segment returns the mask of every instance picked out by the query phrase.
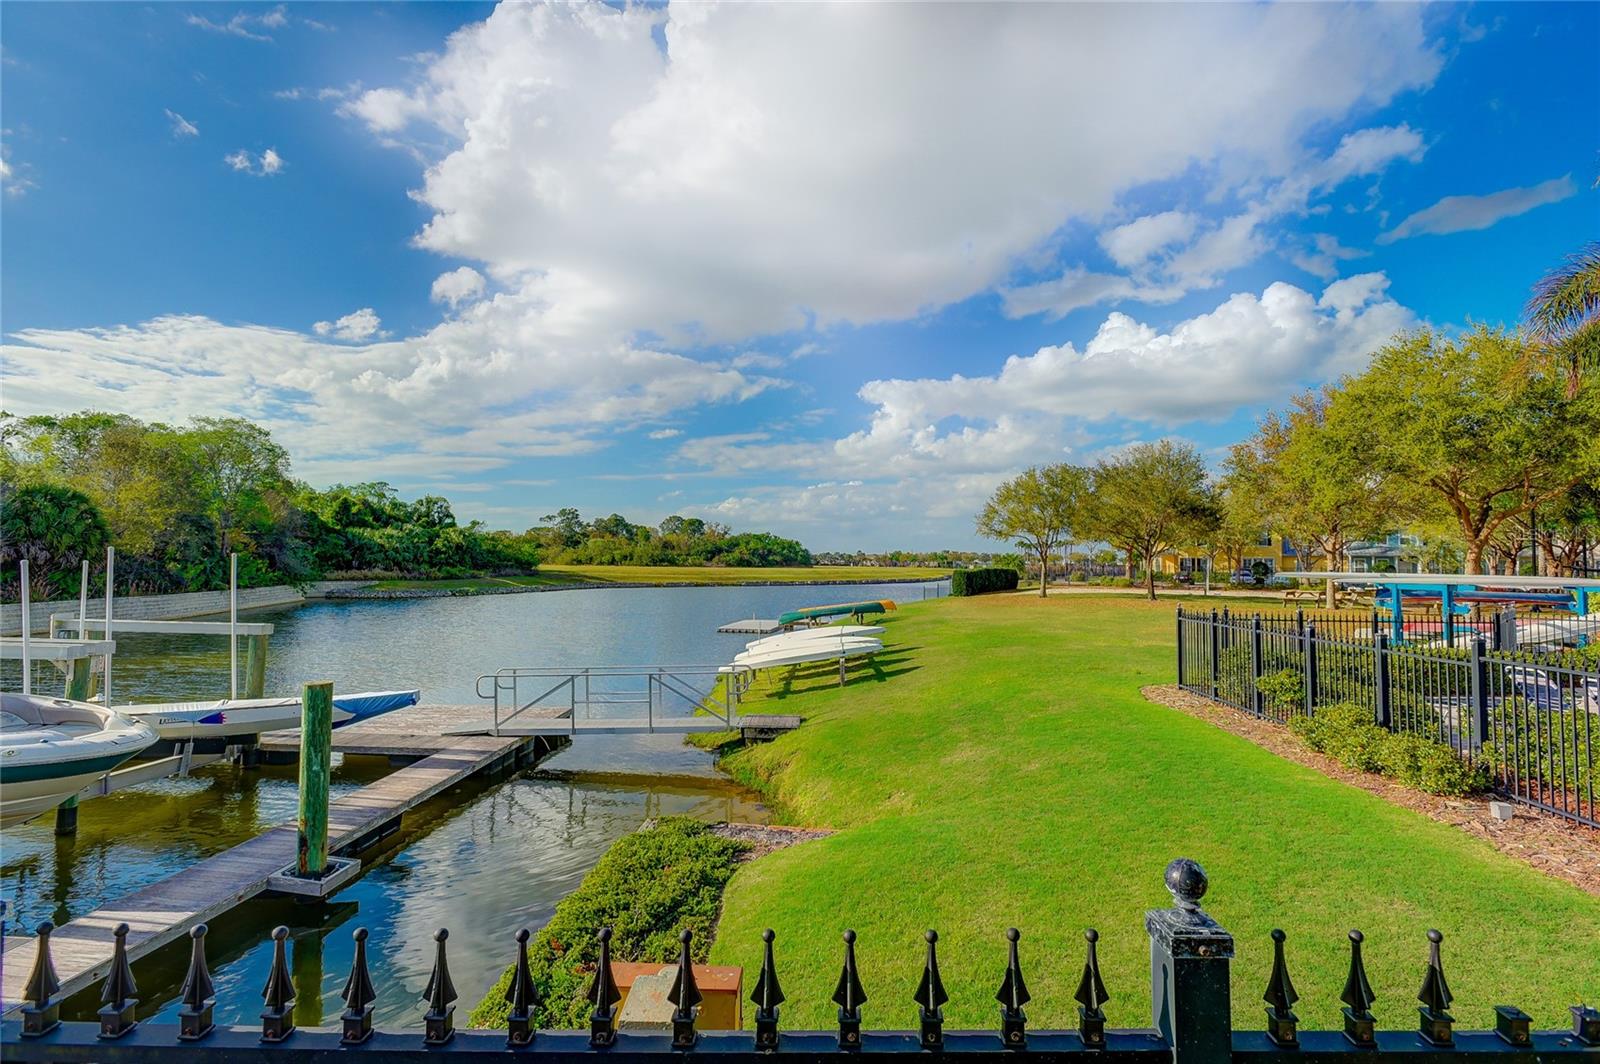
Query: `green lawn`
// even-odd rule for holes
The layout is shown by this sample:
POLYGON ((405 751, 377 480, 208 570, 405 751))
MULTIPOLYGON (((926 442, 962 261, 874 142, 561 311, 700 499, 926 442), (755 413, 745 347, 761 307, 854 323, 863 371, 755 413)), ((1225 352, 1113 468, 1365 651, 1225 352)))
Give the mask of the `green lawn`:
POLYGON ((682 583, 737 584, 755 582, 811 582, 872 583, 886 580, 941 579, 949 576, 951 570, 926 567, 881 568, 838 566, 751 568, 702 566, 542 566, 537 573, 529 576, 491 577, 427 581, 392 580, 380 582, 375 586, 385 589, 433 588, 472 589, 511 585, 530 586, 578 583, 682 583))
POLYGON ((826 666, 776 686, 757 685, 745 709, 803 713, 808 722, 794 734, 732 755, 727 767, 768 791, 792 821, 841 829, 831 837, 772 854, 741 869, 728 888, 712 962, 743 964, 750 980, 760 964, 760 930, 774 927, 787 1026, 831 1027, 842 929, 856 928, 869 1027, 913 1027, 924 928, 938 928, 949 1023, 993 1027, 1008 926, 1019 926, 1033 1023, 1071 1026, 1084 926, 1098 927, 1113 1024, 1149 1024, 1149 963, 1143 911, 1169 902, 1160 878, 1167 861, 1181 855, 1201 860, 1212 878, 1206 907, 1238 939, 1232 991, 1237 1022, 1260 1029, 1272 927, 1284 927, 1303 1023, 1337 1029, 1350 927, 1364 930, 1380 1028, 1413 1028, 1430 926, 1445 932, 1444 964, 1462 1026, 1491 1027, 1494 1004, 1519 1004, 1544 1028, 1568 1025, 1567 1005, 1600 997, 1600 900, 1495 852, 1487 843, 1291 763, 1194 718, 1143 701, 1139 686, 1173 678, 1173 603, 1108 597, 995 596, 908 604, 888 620, 888 652, 841 690, 826 666))

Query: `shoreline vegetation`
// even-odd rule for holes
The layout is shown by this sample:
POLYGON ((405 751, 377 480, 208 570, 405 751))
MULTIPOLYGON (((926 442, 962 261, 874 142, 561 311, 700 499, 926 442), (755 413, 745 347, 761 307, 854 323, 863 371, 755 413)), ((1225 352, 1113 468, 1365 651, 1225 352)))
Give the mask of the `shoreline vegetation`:
MULTIPOLYGON (((896 655, 892 665, 853 671, 843 689, 833 668, 802 669, 746 694, 747 710, 801 714, 806 725, 767 744, 733 748, 719 764, 790 823, 835 829, 829 837, 743 864, 726 886, 711 963, 758 969, 763 928, 775 928, 792 1026, 827 1028, 840 931, 855 928, 863 977, 888 992, 917 984, 922 931, 938 928, 951 1025, 980 1027, 991 1021, 993 987, 1004 966, 1006 927, 1019 926, 1034 997, 1029 1016, 1043 1026, 1071 1026, 1077 968, 1040 959, 1081 956, 1083 927, 1097 927, 1112 1024, 1147 1024, 1148 943, 1141 921, 1144 910, 1166 904, 1160 872, 1177 855, 1200 860, 1212 877, 1206 908, 1237 937, 1235 988, 1265 985, 1272 956, 1270 929, 1287 929, 1298 984, 1339 987, 1348 962, 1344 934, 1354 926, 1367 935, 1368 968, 1380 1001, 1409 1001, 1428 946, 1418 927, 1443 930, 1458 1004, 1472 1010, 1513 999, 1542 1025, 1555 1025, 1588 990, 1592 971, 1569 943, 1600 938, 1600 900, 1459 830, 1282 757, 1212 724, 1147 701, 1140 688, 1171 678, 1170 609, 1125 596, 1038 597, 1008 594, 909 604, 886 622, 896 655)), ((1306 1001, 1308 1026, 1338 1026, 1334 995, 1306 1001)), ((1236 1022, 1259 1017, 1252 993, 1234 994, 1236 1022)), ((868 1024, 894 1027, 895 1014, 882 1013, 868 1024)))
POLYGON ((370 587, 340 590, 329 597, 365 599, 438 597, 604 588, 755 586, 808 586, 851 584, 923 583, 948 579, 952 570, 930 567, 817 566, 797 567, 636 566, 593 565, 589 566, 541 566, 537 572, 525 575, 476 577, 441 580, 384 579, 375 581, 370 587))

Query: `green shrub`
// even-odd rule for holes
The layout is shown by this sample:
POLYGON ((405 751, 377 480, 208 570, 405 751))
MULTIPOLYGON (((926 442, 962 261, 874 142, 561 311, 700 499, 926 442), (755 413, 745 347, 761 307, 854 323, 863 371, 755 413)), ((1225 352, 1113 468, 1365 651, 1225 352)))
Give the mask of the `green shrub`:
MULTIPOLYGON (((663 818, 652 827, 620 838, 606 853, 573 893, 558 904, 550 922, 529 942, 529 962, 538 1001, 532 1017, 537 1028, 579 1028, 588 1021, 584 995, 598 957, 597 933, 601 927, 612 927, 612 958, 619 961, 666 962, 676 960, 680 947, 678 933, 686 928, 694 932, 692 954, 697 963, 706 961, 722 892, 746 846, 710 832, 705 824, 687 817, 663 818)), ((469 1026, 481 1028, 504 1027, 509 1009, 504 997, 513 972, 510 966, 470 1014, 469 1026)))
POLYGON ((1412 733, 1394 734, 1373 722, 1369 708, 1350 702, 1318 707, 1314 716, 1297 716, 1290 721, 1290 729, 1312 749, 1330 755, 1348 768, 1381 773, 1402 783, 1438 795, 1462 796, 1486 790, 1490 778, 1485 764, 1469 764, 1449 746, 1412 733))
POLYGON ((1017 590, 1019 582, 1019 573, 1013 568, 981 568, 977 569, 955 570, 951 577, 951 596, 968 596, 991 592, 1017 590))
POLYGON ((1257 679, 1256 687, 1262 698, 1263 708, 1281 714, 1304 716, 1303 709, 1305 704, 1304 671, 1297 667, 1286 667, 1273 672, 1264 674, 1257 679))

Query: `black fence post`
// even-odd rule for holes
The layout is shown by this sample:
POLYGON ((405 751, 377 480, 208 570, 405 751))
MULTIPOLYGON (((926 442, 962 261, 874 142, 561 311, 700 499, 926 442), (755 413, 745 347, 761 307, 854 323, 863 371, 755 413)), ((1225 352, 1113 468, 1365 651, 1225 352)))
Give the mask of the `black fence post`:
POLYGON ((1146 912, 1146 927, 1151 939, 1152 1024, 1172 1048, 1174 1064, 1230 1064, 1232 1057, 1232 1030, 1229 970, 1233 949, 1233 937, 1199 907, 1208 884, 1204 869, 1193 860, 1179 859, 1169 864, 1164 880, 1174 899, 1172 908, 1146 912))
POLYGON ((1262 698, 1259 691, 1258 682, 1262 674, 1263 663, 1262 642, 1262 620, 1259 613, 1252 617, 1251 626, 1251 667, 1250 708, 1252 713, 1258 717, 1263 714, 1262 698))
POLYGON ((1388 633, 1380 631, 1375 633, 1375 651, 1374 674, 1375 698, 1375 722, 1386 729, 1393 730, 1392 697, 1390 681, 1390 639, 1388 633))
POLYGON ((1307 624, 1304 631, 1303 641, 1304 653, 1305 709, 1307 716, 1314 715, 1317 685, 1317 677, 1316 628, 1315 624, 1307 624))
POLYGON ((1179 687, 1187 687, 1187 678, 1185 670, 1185 655, 1184 651, 1185 635, 1185 617, 1183 608, 1179 606, 1176 611, 1177 657, 1177 675, 1179 687))
POLYGON ((1220 662, 1220 624, 1217 611, 1213 608, 1210 619, 1210 671, 1211 675, 1210 696, 1214 700, 1218 698, 1219 692, 1220 662))
POLYGON ((1488 687, 1487 660, 1485 656, 1485 640, 1479 635, 1472 640, 1470 667, 1471 703, 1473 714, 1473 732, 1470 742, 1472 751, 1481 750, 1489 726, 1488 705, 1488 687))

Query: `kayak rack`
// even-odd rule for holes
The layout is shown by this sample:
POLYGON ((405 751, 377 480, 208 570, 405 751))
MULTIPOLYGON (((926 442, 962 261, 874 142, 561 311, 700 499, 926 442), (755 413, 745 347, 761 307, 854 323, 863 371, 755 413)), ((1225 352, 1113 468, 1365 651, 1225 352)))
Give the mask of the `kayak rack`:
POLYGON ((739 700, 754 679, 753 669, 723 665, 691 665, 683 666, 601 666, 578 668, 507 667, 477 678, 477 695, 492 704, 491 734, 576 734, 582 732, 631 733, 679 733, 724 731, 738 726, 739 700), (532 710, 564 709, 561 718, 539 716, 534 723, 519 719, 532 710))

